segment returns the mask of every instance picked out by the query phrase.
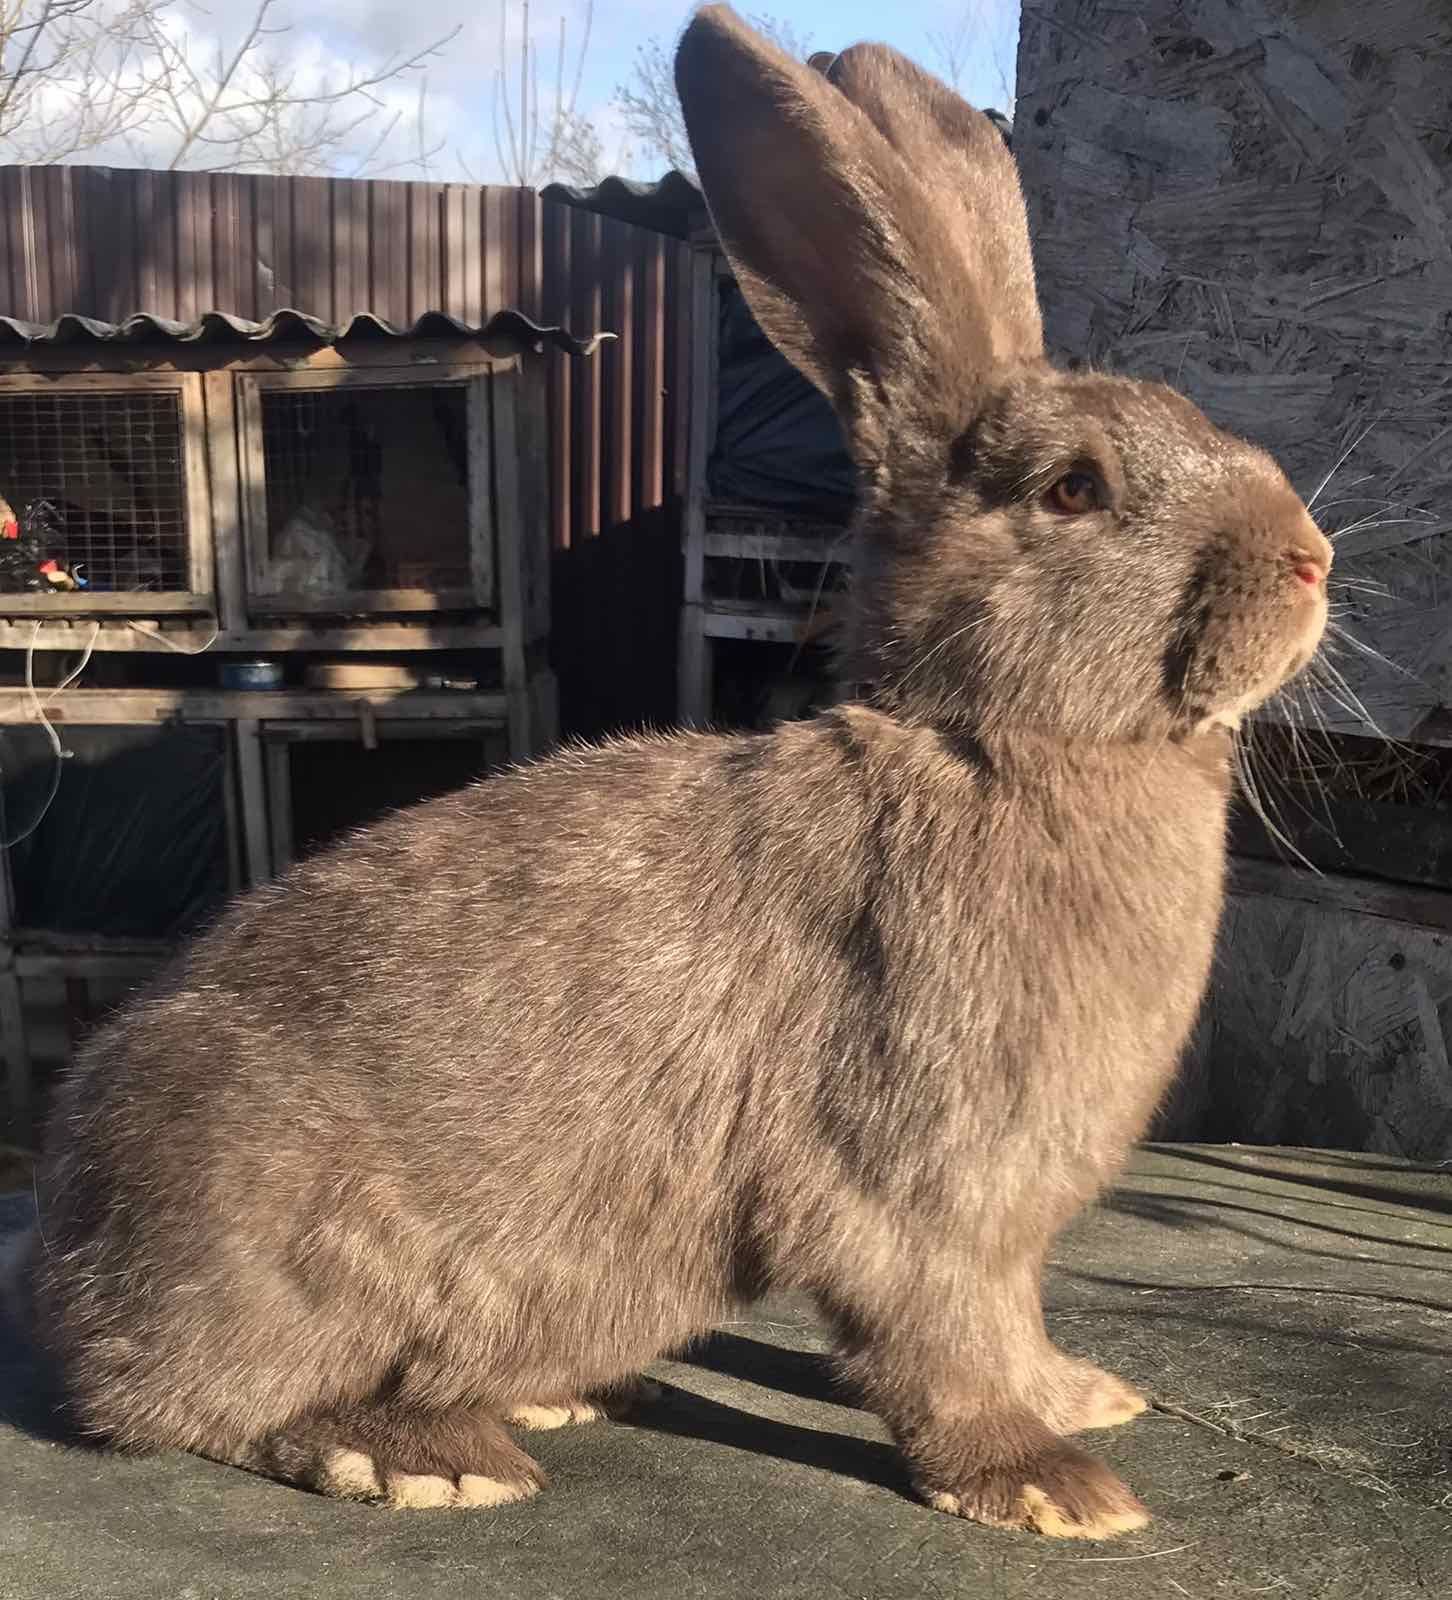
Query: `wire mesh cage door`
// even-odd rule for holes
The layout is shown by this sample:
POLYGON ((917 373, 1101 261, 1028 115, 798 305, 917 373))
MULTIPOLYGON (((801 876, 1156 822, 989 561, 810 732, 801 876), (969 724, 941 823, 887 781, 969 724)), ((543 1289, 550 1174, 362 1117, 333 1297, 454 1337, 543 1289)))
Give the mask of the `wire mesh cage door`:
POLYGON ((488 377, 332 371, 247 376, 242 385, 250 602, 258 610, 371 612, 489 609, 494 601, 494 561, 490 511, 492 482, 488 377))
POLYGON ((142 612, 211 601, 210 543, 199 390, 192 375, 169 376, 161 382, 142 374, 48 378, 13 374, 0 378, 0 612, 96 608, 142 612))

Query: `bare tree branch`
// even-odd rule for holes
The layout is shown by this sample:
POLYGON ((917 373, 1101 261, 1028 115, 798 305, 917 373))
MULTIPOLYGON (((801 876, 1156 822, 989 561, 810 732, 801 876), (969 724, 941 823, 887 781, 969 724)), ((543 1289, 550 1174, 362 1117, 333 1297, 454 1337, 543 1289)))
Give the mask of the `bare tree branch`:
MULTIPOLYGON (((625 125, 639 152, 666 167, 690 174, 694 172, 689 141, 674 84, 675 39, 668 42, 657 38, 638 47, 630 78, 616 90, 616 102, 625 125)), ((810 53, 811 35, 799 32, 791 23, 768 14, 753 14, 747 19, 787 53, 803 61, 810 53)))
POLYGON ((276 42, 290 31, 273 21, 277 0, 258 0, 240 31, 227 37, 199 38, 184 24, 184 0, 0 0, 0 158, 38 164, 122 151, 143 165, 227 171, 318 172, 345 170, 361 176, 386 159, 394 134, 411 133, 414 153, 393 165, 411 166, 430 159, 423 129, 426 87, 423 69, 460 31, 370 65, 342 67, 333 77, 319 76, 281 53, 276 42), (401 108, 396 88, 416 75, 420 86, 415 108, 401 108))
POLYGON ((1014 40, 1008 37, 1002 28, 995 28, 992 19, 995 8, 991 0, 969 0, 954 26, 927 33, 927 43, 942 76, 955 88, 962 89, 964 76, 972 63, 987 61, 996 85, 1002 112, 1011 116, 1015 100, 1016 61, 1013 56, 1014 40))
POLYGON ((500 54, 494 74, 491 123, 496 161, 505 182, 533 188, 556 178, 589 185, 602 175, 603 144, 597 129, 579 109, 581 86, 593 28, 593 0, 584 0, 581 37, 570 66, 566 19, 561 18, 555 57, 555 79, 548 109, 542 109, 539 81, 540 52, 533 39, 529 0, 519 0, 518 82, 516 87, 509 36, 510 0, 499 0, 500 54))

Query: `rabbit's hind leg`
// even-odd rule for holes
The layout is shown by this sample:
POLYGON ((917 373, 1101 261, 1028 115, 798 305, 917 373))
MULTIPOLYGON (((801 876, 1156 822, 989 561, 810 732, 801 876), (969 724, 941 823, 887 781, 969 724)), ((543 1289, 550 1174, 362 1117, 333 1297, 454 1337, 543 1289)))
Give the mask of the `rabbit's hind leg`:
POLYGON ((229 1458, 233 1464, 334 1497, 377 1502, 399 1509, 493 1507, 530 1499, 546 1482, 542 1470, 510 1437, 497 1418, 484 1409, 462 1405, 433 1411, 391 1400, 361 1404, 304 1420, 229 1458))

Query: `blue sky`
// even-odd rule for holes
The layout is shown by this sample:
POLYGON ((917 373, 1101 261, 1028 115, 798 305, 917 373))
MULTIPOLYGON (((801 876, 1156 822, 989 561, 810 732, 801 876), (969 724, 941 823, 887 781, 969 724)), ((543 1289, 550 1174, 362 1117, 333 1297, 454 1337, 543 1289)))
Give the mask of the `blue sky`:
MULTIPOLYGON (((286 49, 313 52, 323 60, 369 62, 394 51, 406 52, 460 24, 462 34, 429 69, 430 135, 446 146, 434 175, 495 177, 491 129, 494 73, 501 54, 499 0, 413 0, 406 6, 388 0, 285 0, 294 17, 294 32, 278 42, 286 49)), ((1012 81, 1020 0, 894 0, 770 0, 758 7, 742 4, 739 10, 768 12, 809 37, 812 48, 839 49, 864 38, 892 43, 947 77, 937 40, 956 37, 961 68, 959 87, 975 103, 1004 106, 1004 80, 1012 81)), ((613 106, 615 88, 629 75, 638 45, 652 38, 671 41, 692 8, 678 0, 596 0, 590 46, 582 72, 580 106, 603 129, 609 166, 627 165, 639 175, 652 164, 626 150, 613 106)), ((583 34, 584 0, 532 0, 530 31, 549 61, 549 79, 562 16, 572 53, 583 34)), ((226 34, 229 20, 240 17, 252 0, 222 0, 209 14, 226 34)), ((515 62, 523 0, 506 0, 510 61, 515 62)))

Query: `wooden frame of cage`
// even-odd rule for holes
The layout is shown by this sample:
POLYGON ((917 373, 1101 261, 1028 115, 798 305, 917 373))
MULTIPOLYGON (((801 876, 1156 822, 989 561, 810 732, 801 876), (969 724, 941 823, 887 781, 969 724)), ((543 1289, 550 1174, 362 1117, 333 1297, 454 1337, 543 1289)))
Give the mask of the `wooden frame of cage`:
MULTIPOLYGON (((179 723, 224 728, 227 765, 223 788, 229 887, 233 891, 265 882, 290 862, 290 817, 286 793, 278 790, 277 756, 269 753, 269 739, 286 757, 286 741, 309 738, 350 738, 356 728, 362 740, 437 736, 469 738, 496 730, 514 739, 509 695, 450 691, 355 691, 66 690, 61 696, 41 688, 40 701, 59 726, 152 726, 179 723)), ((0 1041, 9 1124, 24 1137, 33 1130, 33 1062, 22 988, 27 979, 60 978, 69 983, 147 976, 170 952, 169 944, 62 935, 17 926, 8 856, 0 851, 0 1041)), ((14 691, 0 702, 0 726, 36 725, 35 709, 26 693, 14 691)))
POLYGON ((202 471, 188 480, 189 512, 214 580, 187 606, 153 594, 131 607, 128 597, 74 593, 43 597, 0 596, 0 649, 78 650, 94 639, 94 648, 108 653, 211 649, 236 652, 500 650, 520 673, 525 648, 546 641, 549 629, 549 494, 543 361, 469 339, 379 338, 313 348, 281 343, 34 347, 0 373, 0 383, 37 388, 62 383, 95 390, 152 384, 201 395, 200 412, 189 402, 188 445, 201 453, 202 471), (493 389, 491 407, 495 537, 490 610, 479 609, 477 579, 455 613, 433 596, 372 597, 405 602, 396 612, 367 613, 368 595, 351 595, 328 613, 299 606, 293 616, 258 607, 248 598, 246 520, 254 516, 247 473, 262 439, 249 440, 244 401, 250 380, 310 385, 466 382, 474 377, 511 375, 493 389))
POLYGON ((0 594, 0 618, 9 619, 13 627, 24 619, 34 635, 38 620, 73 616, 153 618, 213 614, 216 608, 207 450, 202 381, 198 373, 176 372, 13 371, 0 373, 0 398, 18 394, 53 396, 159 391, 175 394, 179 403, 188 580, 186 590, 0 594))
MULTIPOLYGON (((520 760, 546 749, 558 736, 557 688, 547 662, 550 616, 549 494, 543 362, 472 339, 377 339, 319 347, 280 344, 38 347, 0 376, 0 382, 33 389, 57 384, 84 389, 159 386, 179 389, 187 398, 188 502, 199 554, 214 578, 206 593, 194 597, 205 614, 185 616, 163 596, 144 596, 134 611, 125 596, 45 595, 43 607, 21 604, 9 616, 0 596, 0 649, 200 653, 206 651, 268 654, 477 650, 497 655, 507 710, 511 755, 520 760), (467 384, 490 377, 488 408, 474 404, 476 470, 493 494, 474 499, 481 508, 474 541, 478 557, 464 611, 449 613, 436 595, 407 597, 413 615, 332 614, 258 615, 248 587, 248 526, 257 515, 257 485, 248 477, 262 447, 250 398, 266 387, 310 387, 467 384), (484 524, 491 524, 492 550, 482 548, 484 524)), ((370 596, 347 597, 348 608, 363 606, 370 596)))
POLYGON ((498 544, 507 550, 517 530, 504 525, 519 514, 518 457, 508 446, 496 449, 496 441, 518 440, 514 414, 519 370, 448 364, 425 369, 357 367, 348 370, 318 369, 241 373, 236 378, 242 528, 249 618, 325 614, 398 614, 445 611, 490 613, 496 605, 496 514, 500 521, 498 544), (450 590, 419 588, 348 592, 334 595, 274 594, 264 591, 269 526, 262 404, 264 395, 278 392, 335 391, 351 387, 376 390, 390 388, 463 388, 467 407, 469 587, 450 590))
POLYGON ((477 741, 487 749, 488 734, 505 732, 500 719, 374 716, 370 707, 369 714, 357 718, 302 721, 269 718, 258 725, 265 770, 268 819, 268 844, 272 873, 279 874, 292 864, 296 856, 290 758, 293 748, 300 743, 357 741, 366 749, 375 749, 385 743, 424 739, 444 739, 463 742, 477 741))

